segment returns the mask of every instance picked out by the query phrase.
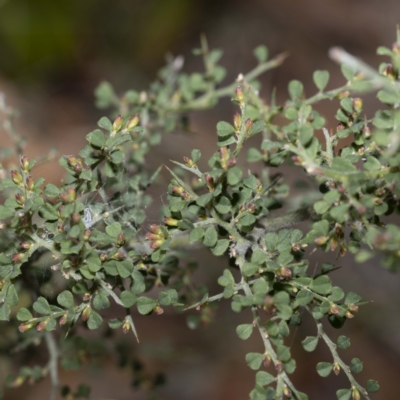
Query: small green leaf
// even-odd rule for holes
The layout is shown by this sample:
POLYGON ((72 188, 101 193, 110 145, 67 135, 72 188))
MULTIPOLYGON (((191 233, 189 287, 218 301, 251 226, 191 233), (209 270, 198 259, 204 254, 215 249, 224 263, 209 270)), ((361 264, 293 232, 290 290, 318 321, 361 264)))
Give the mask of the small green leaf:
POLYGON ((252 214, 246 214, 239 220, 241 225, 247 227, 249 227, 253 225, 256 221, 256 217, 252 214))
POLYGON ((343 335, 340 335, 337 340, 337 344, 338 348, 343 349, 348 349, 350 346, 350 339, 343 335))
POLYGON ((249 148, 247 152, 247 155, 246 158, 249 163, 261 161, 263 159, 263 155, 258 149, 254 148, 249 148))
POLYGON ((227 239, 220 239, 222 240, 218 240, 216 245, 212 249, 212 253, 216 256, 221 256, 225 253, 229 246, 230 241, 227 239))
POLYGON ((28 321, 33 318, 33 317, 29 310, 25 308, 21 308, 17 313, 16 317, 19 321, 23 322, 28 321))
POLYGON ((258 371, 256 375, 256 384, 260 385, 261 386, 266 386, 275 381, 275 377, 272 375, 264 371, 258 371))
POLYGON ((277 356, 280 361, 285 362, 289 361, 291 359, 290 348, 286 346, 282 345, 278 345, 277 347, 276 345, 276 350, 277 356))
POLYGON ((147 297, 142 296, 144 297, 139 297, 136 304, 137 304, 137 308, 139 313, 143 315, 149 314, 149 313, 153 311, 157 304, 155 300, 147 297))
POLYGON ((193 149, 191 152, 191 158, 194 163, 197 163, 201 157, 201 151, 197 149, 193 149))
POLYGON ((310 288, 314 291, 319 294, 325 295, 330 293, 332 288, 331 281, 329 277, 325 275, 321 275, 312 281, 310 288))
POLYGON ((59 196, 60 192, 59 188, 53 184, 49 183, 51 184, 47 184, 44 189, 44 192, 47 197, 53 198, 59 196))
POLYGON ((99 127, 109 131, 112 131, 112 124, 110 120, 106 117, 102 117, 97 123, 99 127))
POLYGON ((318 214, 323 214, 327 212, 331 206, 332 205, 323 200, 321 200, 314 203, 314 209, 317 213, 318 214))
POLYGON ((199 241, 203 238, 204 234, 204 229, 200 227, 197 227, 191 231, 189 235, 189 238, 190 242, 194 242, 199 241))
POLYGON ((329 80, 329 72, 324 70, 318 70, 314 72, 313 77, 314 82, 317 87, 320 91, 323 91, 325 88, 329 80))
POLYGON ((346 296, 345 301, 344 301, 346 305, 355 304, 362 300, 362 297, 357 294, 353 292, 349 292, 346 296))
POLYGON ((111 306, 108 298, 105 294, 101 293, 99 293, 95 295, 93 299, 93 307, 98 310, 106 309, 111 306))
POLYGON ((136 302, 137 299, 135 295, 130 291, 125 290, 125 291, 122 292, 120 296, 121 300, 124 305, 125 308, 129 308, 133 306, 136 302))
POLYGON ((359 359, 357 358, 353 358, 350 363, 350 370, 354 373, 359 373, 362 371, 363 367, 363 362, 359 359))
POLYGON ((374 393, 378 391, 379 391, 380 387, 377 381, 373 380, 368 380, 366 384, 366 389, 368 393, 374 393))
POLYGON ((92 309, 90 313, 89 320, 88 318, 87 325, 90 330, 94 330, 100 328, 102 324, 103 320, 101 316, 97 312, 92 309))
POLYGON ((110 319, 108 323, 110 328, 113 329, 117 329, 121 327, 125 321, 118 318, 114 319, 110 319))
POLYGON ((260 64, 266 61, 268 57, 268 48, 264 45, 259 45, 254 49, 253 53, 260 64))
POLYGON ((62 292, 57 296, 57 301, 59 305, 66 308, 70 308, 74 307, 74 299, 72 293, 69 291, 66 290, 62 292))
POLYGON ((86 138, 90 144, 94 147, 98 148, 102 148, 105 144, 105 136, 102 130, 96 129, 95 131, 91 132, 87 135, 86 134, 86 138))
POLYGON ((318 374, 322 377, 326 377, 330 374, 333 369, 333 364, 326 362, 319 362, 317 365, 316 369, 318 374))
POLYGON ((336 392, 336 393, 338 400, 350 400, 351 398, 351 389, 341 389, 336 392))
POLYGON ((2 205, 0 205, 0 220, 8 219, 14 215, 14 212, 9 209, 6 207, 2 205))
POLYGON ((205 232, 204 238, 203 241, 204 245, 208 247, 212 247, 216 245, 218 239, 218 235, 216 229, 213 227, 209 227, 205 232))
POLYGON ((312 301, 314 297, 313 293, 308 290, 304 289, 303 289, 299 291, 296 297, 296 299, 297 303, 301 306, 304 306, 308 304, 312 301))
POLYGON ((218 284, 224 287, 228 286, 230 284, 234 284, 234 279, 232 273, 227 269, 225 269, 222 276, 218 278, 218 284))
POLYGON ((223 121, 219 121, 217 125, 217 135, 220 137, 224 137, 229 135, 236 131, 235 130, 233 126, 227 122, 223 121))
POLYGON ((114 238, 117 238, 119 234, 120 234, 122 229, 120 223, 116 222, 114 222, 106 227, 106 233, 110 236, 114 238))
POLYGON ((248 339, 250 336, 253 330, 253 325, 251 324, 243 324, 241 325, 240 325, 236 328, 236 332, 241 339, 244 340, 248 339))
POLYGON ((33 308, 37 313, 46 315, 51 313, 51 309, 49 304, 47 300, 43 297, 39 297, 33 305, 33 308))
POLYGON ((246 362, 249 367, 254 370, 258 370, 260 367, 263 361, 264 357, 264 355, 260 353, 247 353, 245 359, 246 357, 246 362))
POLYGON ((318 343, 318 337, 311 336, 307 336, 301 343, 302 343, 303 347, 307 352, 311 352, 314 351, 318 343))
POLYGON ((288 88, 288 89, 291 99, 294 100, 301 97, 303 90, 303 85, 300 81, 294 80, 293 80, 289 83, 288 88))
POLYGON ((234 166, 228 170, 227 177, 227 181, 230 186, 234 186, 239 183, 242 179, 242 177, 243 173, 241 168, 237 166, 234 166))
POLYGON ((259 266, 255 264, 249 263, 244 263, 242 266, 242 272, 244 276, 248 277, 253 275, 259 270, 259 266))
POLYGON ((176 290, 174 289, 168 289, 167 291, 159 293, 158 298, 160 305, 167 306, 173 305, 173 304, 177 303, 178 298, 178 294, 176 290))

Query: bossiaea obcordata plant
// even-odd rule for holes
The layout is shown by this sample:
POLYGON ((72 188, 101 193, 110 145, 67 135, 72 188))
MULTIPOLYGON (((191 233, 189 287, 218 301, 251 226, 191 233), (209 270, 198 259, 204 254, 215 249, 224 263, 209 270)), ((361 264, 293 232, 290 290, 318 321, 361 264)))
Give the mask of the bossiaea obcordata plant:
MULTIPOLYGON (((292 383, 291 376, 303 361, 293 360, 287 338, 293 328, 301 324, 303 312, 309 313, 315 322, 315 330, 301 341, 305 351, 312 352, 319 342, 324 342, 332 356, 316 365, 320 377, 341 373, 347 376, 349 385, 336 391, 337 399, 370 399, 379 388, 378 382, 361 375, 364 363, 357 358, 345 362, 342 357, 351 340, 341 334, 334 342, 324 330, 326 323, 340 329, 348 319, 356 317, 360 306, 366 304, 355 292, 346 293, 333 283, 336 265, 325 261, 316 275, 308 260, 311 251, 332 252, 339 257, 351 252, 359 263, 380 254, 383 266, 393 272, 398 269, 400 228, 387 222, 384 217, 399 211, 400 181, 400 110, 400 30, 391 49, 380 46, 378 53, 389 58, 377 71, 340 49, 331 49, 330 56, 340 64, 346 83, 337 89, 326 90, 329 80, 328 71, 315 71, 313 75, 317 93, 309 97, 298 80, 288 84, 289 99, 278 105, 273 94, 268 102, 259 96, 258 75, 281 64, 286 56, 280 55, 269 60, 267 47, 259 46, 254 51, 258 64, 252 71, 227 86, 220 86, 227 72, 218 63, 222 55, 221 50, 209 50, 205 38, 194 52, 204 58, 205 72, 188 74, 182 71, 183 57, 171 58, 149 89, 140 93, 130 90, 118 97, 109 83, 103 82, 96 90, 97 107, 111 109, 112 119, 101 117, 97 128, 86 136, 87 144, 77 155, 62 156, 59 162, 66 172, 66 179, 58 186, 33 177, 35 162, 23 155, 24 143, 13 127, 14 111, 1 100, 2 126, 14 140, 14 149, 1 149, 1 158, 19 157, 19 168, 9 169, 10 161, 3 162, 0 187, 3 203, 0 207, 0 321, 9 338, 8 346, 24 352, 44 340, 48 350, 48 362, 45 366, 23 367, 6 381, 12 388, 50 376, 52 384, 51 398, 55 399, 59 393, 68 398, 89 397, 91 388, 84 384, 74 390, 60 384, 58 368, 79 368, 84 361, 100 351, 82 336, 82 328, 121 330, 139 341, 140 327, 135 326, 135 315, 162 314, 166 307, 174 307, 180 312, 188 312, 188 325, 193 328, 212 319, 211 310, 221 298, 231 302, 232 312, 246 314, 247 322, 236 327, 238 338, 245 341, 253 334, 260 337, 259 347, 242 358, 255 373, 255 384, 250 393, 251 400, 278 399, 308 399, 307 395, 292 383), (160 169, 152 171, 146 162, 166 132, 188 128, 187 111, 213 108, 223 96, 230 96, 237 109, 232 119, 216 124, 216 150, 204 168, 199 166, 201 152, 197 149, 166 167, 171 175, 163 217, 158 224, 146 223, 146 209, 152 201, 147 188, 158 183, 160 169), (186 250, 204 245, 225 266, 218 280, 222 292, 211 296, 203 284, 192 279, 196 265, 186 250), (290 197, 292 190, 274 170, 283 164, 297 165, 299 172, 314 182, 314 189, 290 197), (327 128, 324 117, 312 107, 323 99, 338 103, 337 128, 327 128), (375 90, 382 106, 370 120, 364 115, 362 93, 375 90), (238 161, 244 152, 249 163, 258 163, 253 170, 245 170, 238 161), (110 307, 115 302, 114 317, 105 319, 103 310, 110 307), (260 145, 249 147, 248 140, 258 135, 260 145), (295 226, 302 221, 309 221, 304 232, 295 226), (41 285, 34 277, 41 273, 41 285), (285 206, 285 212, 273 211, 285 206)), ((132 367, 139 387, 143 381, 154 390, 163 377, 146 375, 139 367, 132 367)), ((126 348, 115 350, 127 357, 126 348)))

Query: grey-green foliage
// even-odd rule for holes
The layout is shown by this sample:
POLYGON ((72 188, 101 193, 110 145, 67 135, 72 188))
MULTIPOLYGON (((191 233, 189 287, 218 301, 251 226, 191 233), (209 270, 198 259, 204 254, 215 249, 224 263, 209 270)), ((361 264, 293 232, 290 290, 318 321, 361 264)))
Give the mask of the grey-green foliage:
MULTIPOLYGON (((250 368, 257 371, 250 399, 309 398, 293 385, 290 376, 303 360, 293 360, 287 339, 293 327, 301 324, 303 310, 309 311, 316 323, 316 330, 302 341, 305 351, 312 352, 323 341, 333 357, 316 365, 319 376, 346 372, 350 388, 337 390, 338 399, 367 397, 380 388, 377 382, 369 379, 364 389, 352 374, 362 372, 363 363, 357 357, 345 364, 338 352, 350 348, 350 339, 340 335, 335 344, 324 331, 322 322, 327 321, 336 329, 355 316, 363 303, 361 297, 334 285, 334 265, 326 262, 316 275, 309 270, 304 248, 315 248, 342 256, 349 250, 360 263, 378 254, 383 254, 383 265, 392 271, 398 269, 400 228, 385 224, 385 216, 399 210, 400 180, 399 130, 400 120, 400 38, 391 49, 380 48, 378 52, 392 58, 376 71, 344 64, 341 69, 347 82, 340 88, 328 90, 329 73, 317 70, 313 76, 318 93, 308 98, 300 81, 291 81, 288 87, 289 99, 280 106, 273 100, 268 105, 259 97, 257 75, 282 63, 282 55, 268 61, 268 49, 258 46, 254 53, 258 61, 256 68, 233 84, 218 89, 226 71, 217 64, 223 52, 209 49, 205 41, 195 52, 203 56, 206 68, 204 73, 182 73, 182 58, 172 59, 148 91, 140 93, 130 90, 118 97, 109 83, 102 83, 96 91, 98 107, 114 107, 114 119, 101 118, 97 128, 86 136, 88 144, 77 156, 61 156, 60 163, 68 172, 64 184, 57 186, 31 176, 34 161, 21 156, 19 170, 0 170, 4 177, 0 185, 4 202, 0 207, 0 301, 0 319, 10 324, 15 318, 20 321, 19 331, 33 340, 64 329, 73 335, 75 326, 85 324, 94 331, 105 325, 141 336, 133 321, 137 315, 162 314, 165 307, 197 310, 187 318, 191 329, 212 319, 211 309, 221 297, 230 301, 233 312, 245 312, 249 320, 235 328, 239 338, 245 341, 257 330, 263 338, 259 348, 243 357, 250 368), (159 170, 150 172, 145 161, 151 148, 159 143, 160 135, 188 124, 181 112, 213 107, 221 96, 230 96, 239 109, 231 121, 220 121, 216 127, 216 150, 203 171, 198 165, 202 153, 197 150, 175 163, 162 222, 147 226, 145 210, 152 200, 145 190, 156 180, 159 170), (226 262, 217 281, 224 289, 218 294, 210 296, 206 287, 192 279, 195 264, 183 256, 185 249, 200 245, 207 247, 213 255, 229 262, 241 278, 236 281, 226 262), (290 190, 281 177, 272 178, 271 169, 284 163, 293 163, 315 183, 313 192, 304 192, 302 205, 298 209, 279 216, 272 211, 288 203, 290 190), (62 278, 64 283, 52 296, 31 283, 30 274, 47 254, 53 261, 53 268, 43 265, 48 280, 62 278), (323 99, 338 103, 337 128, 329 130, 324 119, 312 106, 323 99), (243 169, 237 161, 249 138, 255 135, 261 138, 259 147, 246 148, 248 162, 262 162, 262 175, 243 169), (382 105, 370 121, 364 114, 360 93, 376 88, 382 105), (114 303, 124 309, 105 321, 103 311, 114 303), (311 221, 304 233, 292 225, 305 220, 311 221), (22 294, 32 302, 21 307, 18 298, 22 294), (262 370, 271 364, 275 365, 275 376, 262 370), (162 287, 157 296, 151 289, 155 286, 162 287), (317 200, 311 205, 306 201, 309 196, 317 200), (322 131, 322 142, 316 135, 322 131)), ((77 337, 62 344, 59 350, 62 367, 79 367, 81 361, 63 349, 66 345, 78 350, 82 344, 77 337)), ((46 375, 34 368, 21 370, 10 382, 17 387, 27 379, 37 380, 46 375)), ((86 387, 74 394, 64 387, 62 394, 70 396, 89 396, 86 387)))

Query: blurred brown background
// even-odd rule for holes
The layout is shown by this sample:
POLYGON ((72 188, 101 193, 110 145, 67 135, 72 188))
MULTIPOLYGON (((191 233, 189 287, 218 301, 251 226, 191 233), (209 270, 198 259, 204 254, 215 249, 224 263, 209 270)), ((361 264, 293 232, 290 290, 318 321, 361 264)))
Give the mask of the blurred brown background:
MULTIPOLYGON (((185 69, 202 69, 201 61, 191 55, 191 49, 198 46, 200 32, 206 33, 210 47, 225 49, 222 63, 228 70, 227 82, 256 65, 251 50, 259 44, 267 44, 272 55, 289 50, 290 56, 281 68, 267 73, 261 80, 263 84, 262 94, 267 98, 276 86, 279 101, 285 100, 288 80, 298 79, 303 82, 308 95, 313 94, 312 71, 325 68, 331 72, 330 89, 344 83, 339 68, 328 59, 327 52, 332 45, 339 45, 376 67, 380 62, 374 51, 378 45, 391 46, 395 36, 395 25, 400 22, 400 5, 398 0, 247 0, 192 1, 186 0, 67 0, 0 0, 0 91, 5 93, 8 103, 21 111, 17 129, 28 139, 27 156, 37 156, 56 146, 62 154, 74 154, 85 144, 85 134, 94 128, 102 113, 94 107, 93 90, 105 78, 120 92, 130 88, 141 90, 146 88, 164 62, 166 53, 185 55, 185 69)), ((147 364, 151 371, 166 370, 168 382, 159 394, 162 399, 206 400, 245 400, 254 382, 254 372, 246 366, 244 356, 249 351, 261 351, 260 339, 255 335, 245 343, 235 335, 235 325, 249 321, 250 314, 236 315, 231 312, 229 302, 222 303, 216 315, 217 321, 208 327, 193 331, 186 327, 184 317, 171 312, 149 317, 133 316, 142 342, 134 350, 149 360, 147 364)), ((371 399, 398 399, 398 377, 400 373, 400 275, 392 274, 381 268, 378 261, 357 265, 350 255, 337 263, 344 267, 331 276, 336 284, 374 302, 362 308, 355 319, 347 322, 343 330, 335 332, 326 327, 335 339, 340 333, 351 337, 352 345, 342 356, 348 362, 355 356, 364 361, 361 384, 372 378, 379 381, 382 390, 371 399)), ((162 160, 179 159, 193 148, 201 148, 204 160, 214 152, 216 121, 230 119, 234 108, 226 98, 214 110, 191 114, 191 127, 196 134, 173 134, 164 136, 154 165, 162 160)), ((323 379, 315 372, 316 362, 331 361, 329 353, 320 343, 315 353, 305 353, 299 343, 305 336, 317 334, 313 322, 306 318, 303 325, 296 331, 292 349, 298 365, 293 380, 297 387, 310 395, 310 399, 336 399, 335 390, 349 386, 343 374, 323 379)), ((92 384, 92 399, 143 399, 146 394, 132 390, 130 374, 118 369, 110 359, 103 370, 61 373, 62 382, 74 386, 84 381, 92 384)), ((226 265, 225 260, 217 262, 205 252, 192 253, 201 266, 197 278, 210 285, 210 295, 220 290, 214 283, 226 265)), ((6 392, 6 400, 47 398, 49 381, 6 392)), ((58 182, 63 174, 56 164, 47 163, 37 167, 36 172, 51 181, 58 182)), ((336 125, 332 117, 338 104, 325 102, 318 107, 333 129, 336 125)), ((364 108, 372 117, 376 104, 373 95, 367 95, 364 108)), ((327 260, 323 254, 313 255, 313 264, 327 260)), ((155 206, 161 206, 163 192, 155 193, 155 206)), ((0 132, 0 146, 9 143, 4 132, 0 132)), ((3 365, 0 374, 4 377, 8 367, 3 365)), ((149 217, 157 220, 157 213, 149 217)))

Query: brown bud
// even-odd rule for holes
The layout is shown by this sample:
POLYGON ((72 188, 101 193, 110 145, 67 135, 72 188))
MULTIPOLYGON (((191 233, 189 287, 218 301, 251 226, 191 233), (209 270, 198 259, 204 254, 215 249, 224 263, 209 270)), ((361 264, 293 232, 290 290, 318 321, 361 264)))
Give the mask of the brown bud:
POLYGON ((284 367, 282 362, 278 361, 275 365, 276 370, 279 372, 283 371, 284 367))
POLYGON ((83 240, 86 242, 90 239, 92 232, 88 229, 84 231, 83 236, 83 240))
POLYGON ((267 353, 265 353, 264 356, 263 361, 263 365, 267 368, 271 363, 271 356, 267 353))
POLYGON ((163 236, 162 230, 160 226, 155 224, 151 224, 149 227, 150 231, 155 234, 161 236, 163 236))
POLYGON ((25 197, 22 194, 18 193, 15 196, 15 198, 16 202, 20 205, 24 205, 25 201, 25 197))
POLYGON ((22 157, 21 155, 20 163, 21 167, 24 171, 29 172, 29 160, 24 154, 22 157))
POLYGON ((334 363, 333 368, 333 373, 334 371, 335 375, 338 375, 339 374, 341 369, 339 364, 338 363, 334 363))
POLYGON ((213 192, 215 188, 215 185, 213 177, 209 174, 204 174, 205 181, 208 188, 210 192, 213 192))
POLYGON ((184 156, 183 158, 185 165, 189 167, 189 168, 193 168, 195 165, 195 163, 188 157, 184 156))
POLYGON ((24 241, 20 243, 20 247, 23 249, 28 250, 32 247, 32 244, 30 242, 24 241))
POLYGON ((256 208, 255 204, 253 203, 248 206, 248 210, 250 213, 254 213, 256 208))
POLYGON ((157 305, 154 310, 154 312, 158 315, 164 314, 163 313, 164 311, 162 307, 158 305, 157 305))
POLYGON ((82 298, 84 302, 88 302, 90 300, 91 294, 90 292, 85 292, 82 298))
POLYGON ((18 185, 22 183, 23 179, 22 175, 17 171, 16 170, 12 170, 11 173, 11 178, 15 184, 19 184, 18 185))
POLYGON ((315 239, 315 243, 320 246, 325 244, 327 242, 328 238, 324 236, 320 236, 315 239))
POLYGON ((100 257, 101 262, 104 262, 108 260, 108 255, 106 254, 101 254, 100 257))
POLYGON ((178 226, 179 220, 173 218, 167 217, 168 218, 164 218, 164 220, 163 220, 165 224, 169 226, 174 227, 178 226))
POLYGON ((114 254, 112 258, 116 260, 121 261, 125 259, 125 254, 122 252, 118 252, 114 254))
POLYGON ((23 333, 32 328, 35 324, 33 323, 26 322, 21 324, 20 324, 18 329, 19 329, 20 332, 23 333))
POLYGON ((351 304, 349 305, 348 306, 349 310, 354 313, 358 312, 359 307, 357 307, 359 306, 355 304, 351 304))
POLYGON ((117 246, 123 246, 125 243, 125 235, 122 231, 118 236, 116 242, 117 246))
POLYGON ((74 224, 78 224, 81 220, 81 215, 78 213, 74 213, 71 218, 71 219, 74 224))
POLYGON ((14 263, 20 263, 22 261, 24 257, 24 253, 14 253, 16 254, 12 254, 11 258, 14 263))
POLYGON ((236 165, 236 161, 237 161, 235 157, 231 157, 231 159, 230 157, 227 163, 227 166, 230 168, 236 165))
POLYGON ((369 127, 366 124, 363 129, 363 132, 366 138, 369 138, 371 136, 371 132, 369 127))
POLYGON ((245 133, 247 137, 250 133, 253 126, 253 122, 249 117, 245 122, 245 133))
POLYGON ((284 385, 283 392, 283 393, 286 397, 290 399, 291 397, 292 399, 292 393, 288 386, 286 385, 284 385))
POLYGON ((355 387, 353 385, 352 390, 352 400, 360 400, 361 398, 361 396, 359 390, 355 387))
POLYGON ((47 325, 50 320, 50 318, 48 318, 42 321, 36 326, 36 330, 39 332, 43 332, 45 329, 47 325))
POLYGON ((76 157, 72 155, 71 155, 67 157, 67 161, 69 166, 72 167, 76 166, 78 161, 76 157))
POLYGON ((173 185, 172 189, 173 193, 180 195, 184 192, 184 190, 181 186, 175 185, 173 185))
POLYGON ((233 118, 234 126, 235 129, 237 133, 238 132, 241 130, 242 118, 240 114, 239 113, 235 113, 233 118))
POLYGON ((227 170, 228 166, 229 152, 227 147, 226 146, 222 146, 219 151, 220 152, 221 164, 222 168, 225 170, 227 170))
POLYGON ((118 115, 115 119, 113 123, 112 128, 113 132, 118 132, 121 128, 123 123, 123 119, 121 115, 118 115))
POLYGON ((339 123, 336 129, 337 132, 345 129, 345 126, 341 123, 339 123))
POLYGON ((122 326, 123 333, 125 334, 129 332, 131 326, 130 325, 129 321, 127 320, 125 320, 122 326))
POLYGON ((362 111, 363 106, 363 102, 361 98, 354 98, 353 101, 353 106, 354 110, 358 113, 362 111))
POLYGON ((348 91, 342 91, 338 94, 337 98, 341 100, 342 99, 350 96, 350 92, 348 91))
POLYGON ((76 192, 74 188, 68 188, 65 192, 61 193, 60 196, 63 202, 66 203, 71 203, 75 201, 76 197, 76 192))
POLYGON ((286 267, 281 267, 279 271, 279 275, 282 277, 286 278, 290 278, 292 276, 292 272, 290 268, 286 267))
POLYGON ((350 311, 346 311, 345 314, 346 317, 350 319, 353 318, 354 318, 354 316, 350 311))
POLYGON ((157 248, 161 247, 161 245, 166 241, 163 239, 159 239, 154 241, 153 240, 150 244, 150 247, 153 249, 157 249, 157 248))
POLYGON ((35 183, 32 177, 32 176, 29 175, 26 179, 26 188, 31 191, 34 189, 34 183, 35 183))
POLYGON ((81 319, 84 321, 87 321, 88 320, 91 313, 91 309, 90 305, 87 305, 84 309, 81 315, 81 319))
POLYGON ((159 235, 149 232, 147 232, 145 236, 146 239, 149 240, 157 240, 161 238, 159 235))
POLYGON ((330 310, 329 312, 334 315, 339 315, 340 311, 339 307, 335 304, 333 303, 332 302, 330 306, 330 310))
POLYGON ((129 119, 127 123, 126 128, 128 131, 134 129, 139 123, 139 117, 137 114, 129 119))
POLYGON ((241 86, 238 86, 235 91, 236 99, 241 107, 243 107, 245 103, 245 95, 243 90, 241 86))
POLYGON ((28 378, 25 376, 18 376, 12 381, 11 386, 13 388, 17 388, 21 386, 25 381, 28 378))
POLYGON ((59 320, 59 324, 60 326, 64 326, 67 322, 67 314, 64 314, 59 320))
POLYGON ((396 77, 396 73, 392 65, 393 64, 387 64, 382 73, 382 75, 387 76, 389 79, 394 80, 396 77))

